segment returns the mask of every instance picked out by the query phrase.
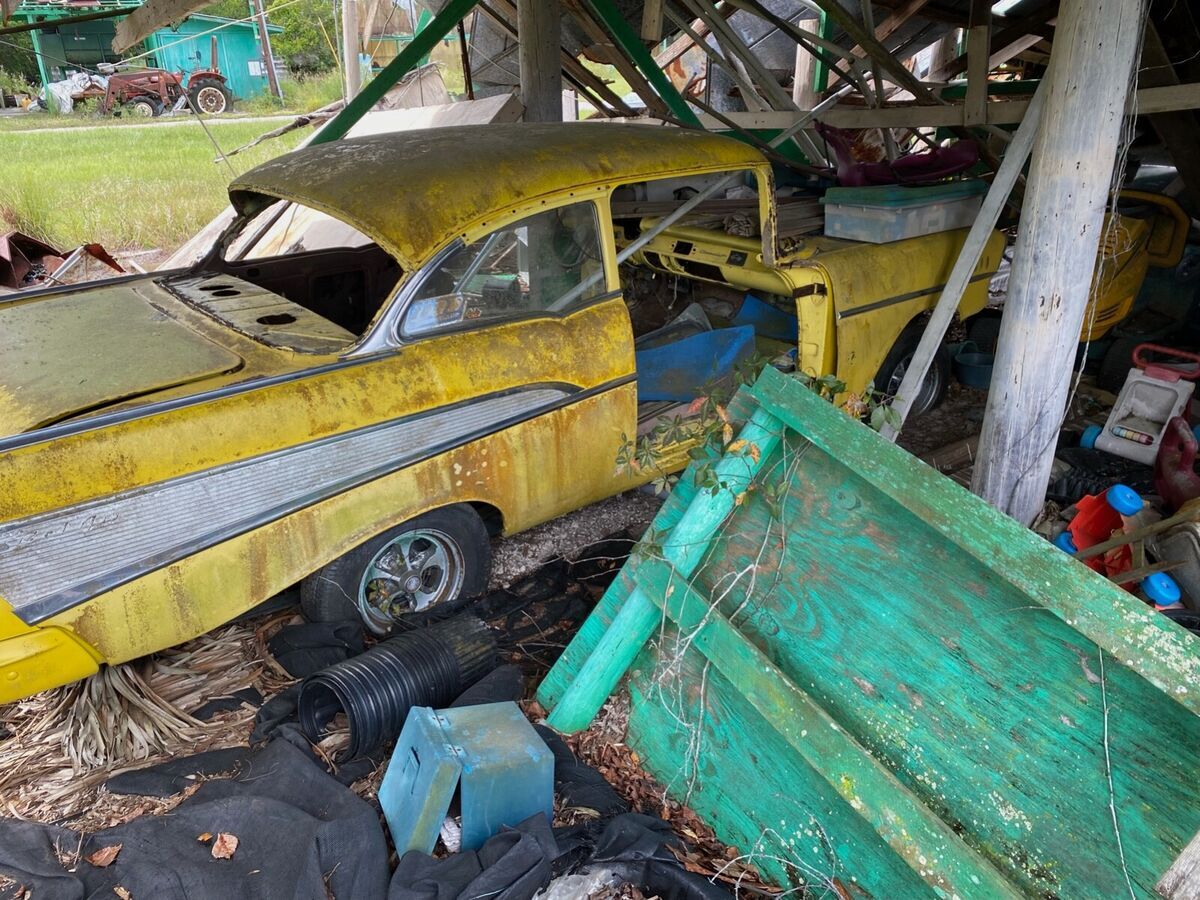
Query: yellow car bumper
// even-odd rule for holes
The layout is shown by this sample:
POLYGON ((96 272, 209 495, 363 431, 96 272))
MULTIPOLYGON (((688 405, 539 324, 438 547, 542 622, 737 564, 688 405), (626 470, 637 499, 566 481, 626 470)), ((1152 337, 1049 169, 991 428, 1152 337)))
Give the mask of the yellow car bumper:
POLYGON ((67 684, 90 675, 98 671, 98 661, 84 644, 67 631, 54 627, 26 629, 21 633, 5 637, 4 618, 0 612, 0 703, 10 702, 49 688, 67 684))

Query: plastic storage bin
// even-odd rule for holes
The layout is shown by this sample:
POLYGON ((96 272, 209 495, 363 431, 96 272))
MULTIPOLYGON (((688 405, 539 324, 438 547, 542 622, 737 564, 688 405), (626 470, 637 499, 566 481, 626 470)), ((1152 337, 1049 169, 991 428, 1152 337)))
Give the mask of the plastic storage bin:
POLYGON ((411 708, 377 795, 398 853, 414 850, 432 852, 442 823, 458 788, 461 803, 462 849, 475 850, 504 826, 515 826, 538 811, 552 817, 554 790, 554 757, 514 702, 435 710, 425 707, 411 708))
POLYGON ((825 234, 829 237, 879 244, 970 226, 978 214, 987 186, 982 180, 972 179, 921 187, 895 185, 855 188, 829 188, 822 200, 825 210, 825 234))

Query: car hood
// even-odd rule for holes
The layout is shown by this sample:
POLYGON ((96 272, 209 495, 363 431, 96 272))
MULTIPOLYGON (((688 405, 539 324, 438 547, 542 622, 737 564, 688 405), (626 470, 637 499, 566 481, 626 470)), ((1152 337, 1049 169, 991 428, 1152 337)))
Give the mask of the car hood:
POLYGON ((32 430, 116 403, 234 370, 242 365, 241 357, 188 328, 168 312, 172 301, 149 278, 123 281, 101 287, 14 298, 0 304, 0 436, 32 430))

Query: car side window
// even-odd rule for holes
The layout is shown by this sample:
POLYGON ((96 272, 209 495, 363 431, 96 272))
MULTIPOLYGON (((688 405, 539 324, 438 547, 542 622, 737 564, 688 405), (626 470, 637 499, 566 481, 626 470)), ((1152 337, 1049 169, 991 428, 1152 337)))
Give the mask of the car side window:
POLYGON ((401 333, 406 339, 463 327, 551 312, 564 312, 606 292, 596 204, 581 202, 541 212, 503 227, 474 242, 458 246, 431 264, 410 301, 401 324, 401 333))

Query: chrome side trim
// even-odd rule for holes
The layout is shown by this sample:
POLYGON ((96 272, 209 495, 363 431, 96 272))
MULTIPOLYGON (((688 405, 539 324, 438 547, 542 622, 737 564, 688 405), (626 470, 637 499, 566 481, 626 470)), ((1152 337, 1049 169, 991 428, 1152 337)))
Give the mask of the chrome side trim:
POLYGON ((289 373, 252 379, 184 397, 152 402, 134 408, 103 413, 48 426, 32 431, 0 438, 0 452, 38 444, 73 435, 229 397, 256 390, 320 375, 373 361, 374 355, 342 360, 289 373))
MULTIPOLYGON (((939 295, 945 290, 946 284, 939 284, 922 289, 895 296, 839 312, 836 316, 839 320, 898 304, 922 297, 935 294, 939 295)), ((995 276, 996 271, 988 273, 977 274, 969 279, 970 285, 985 280, 989 281, 995 276)))
POLYGON ((194 553, 451 448, 630 381, 623 379, 585 391, 565 385, 537 385, 387 422, 48 513, 0 524, 0 593, 21 620, 32 625, 95 596, 194 553))

